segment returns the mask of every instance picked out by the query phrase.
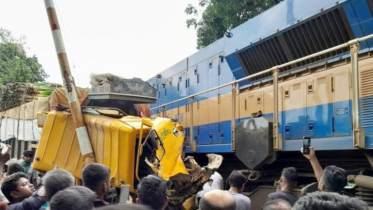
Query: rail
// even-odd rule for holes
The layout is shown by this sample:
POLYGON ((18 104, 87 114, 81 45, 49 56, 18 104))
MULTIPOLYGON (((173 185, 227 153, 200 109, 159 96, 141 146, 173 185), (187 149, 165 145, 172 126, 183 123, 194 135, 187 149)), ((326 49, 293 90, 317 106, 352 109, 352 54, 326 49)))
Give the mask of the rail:
MULTIPOLYGON (((274 97, 273 96, 274 112, 273 134, 274 148, 276 150, 282 150, 282 139, 278 130, 278 73, 279 69, 299 63, 306 60, 332 52, 344 48, 350 47, 351 61, 351 72, 353 84, 353 95, 352 99, 353 119, 353 131, 354 147, 359 148, 365 148, 364 131, 360 126, 359 119, 359 90, 358 83, 359 85, 358 70, 358 59, 359 43, 373 38, 373 34, 361 38, 358 38, 337 46, 312 54, 268 69, 219 86, 170 102, 150 109, 153 110, 158 110, 161 108, 165 111, 166 106, 189 99, 191 108, 193 110, 194 97, 229 86, 232 86, 232 123, 231 127, 232 137, 232 150, 235 150, 235 139, 234 130, 236 117, 236 108, 235 104, 236 100, 236 87, 237 83, 265 74, 272 73, 273 75, 274 97)), ((191 129, 190 142, 191 148, 191 152, 195 152, 196 146, 193 135, 193 129, 191 129)), ((191 123, 190 127, 193 128, 193 113, 191 116, 191 123)))

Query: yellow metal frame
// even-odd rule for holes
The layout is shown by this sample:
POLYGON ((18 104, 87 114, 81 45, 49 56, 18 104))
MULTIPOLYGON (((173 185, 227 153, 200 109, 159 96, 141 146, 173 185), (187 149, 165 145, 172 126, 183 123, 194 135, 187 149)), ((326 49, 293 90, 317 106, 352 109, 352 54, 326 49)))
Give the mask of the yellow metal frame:
MULTIPOLYGON (((183 145, 185 136, 180 126, 175 126, 170 119, 162 118, 158 118, 154 120, 131 116, 127 116, 120 119, 112 118, 100 115, 90 114, 85 114, 84 119, 86 123, 94 152, 98 163, 104 164, 110 168, 110 177, 113 179, 112 186, 119 187, 124 184, 131 184, 131 192, 135 193, 134 182, 140 179, 139 175, 140 157, 143 153, 143 139, 151 130, 155 130, 162 140, 164 147, 160 147, 156 152, 157 157, 161 163, 155 161, 153 169, 160 177, 166 180, 175 175, 180 174, 189 174, 186 169, 182 160, 183 150, 183 145), (135 147, 138 142, 138 148, 135 147)), ((48 113, 35 156, 35 160, 33 163, 33 168, 43 171, 48 171, 58 167, 66 170, 72 173, 76 178, 81 179, 83 169, 85 165, 84 158, 81 154, 78 140, 76 136, 74 123, 71 114, 67 112, 52 111, 48 113)))
POLYGON ((141 122, 139 137, 139 143, 138 150, 136 158, 136 164, 135 175, 137 180, 140 181, 139 173, 140 158, 143 153, 143 140, 144 136, 143 131, 144 125, 152 129, 148 133, 152 132, 156 132, 159 137, 159 144, 163 145, 155 152, 157 157, 160 162, 153 163, 146 161, 147 164, 157 173, 159 177, 166 180, 175 175, 180 173, 183 174, 189 174, 182 160, 183 153, 184 133, 176 129, 183 129, 178 126, 174 125, 171 120, 162 118, 157 118, 155 121, 144 119, 141 122), (176 131, 179 135, 177 137, 175 134, 176 131), (166 157, 165 157, 166 151, 167 153, 166 157))

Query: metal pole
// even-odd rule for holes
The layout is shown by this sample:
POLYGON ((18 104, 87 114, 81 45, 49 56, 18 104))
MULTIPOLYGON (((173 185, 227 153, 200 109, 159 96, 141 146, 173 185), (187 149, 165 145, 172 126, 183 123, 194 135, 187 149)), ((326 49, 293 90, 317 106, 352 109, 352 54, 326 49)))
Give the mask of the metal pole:
POLYGON ((236 83, 233 83, 232 86, 232 110, 231 127, 232 145, 232 150, 235 151, 236 147, 235 131, 236 109, 236 83))
POLYGON ((358 58, 358 52, 360 48, 358 43, 350 46, 351 60, 352 82, 353 93, 352 100, 352 107, 353 113, 352 111, 353 123, 353 131, 354 147, 359 148, 365 148, 365 137, 363 128, 360 127, 360 123, 359 116, 360 112, 359 101, 359 79, 358 58))
POLYGON ((273 120, 273 141, 274 145, 273 145, 275 150, 282 150, 282 139, 279 133, 278 122, 278 98, 278 76, 279 70, 278 68, 274 68, 273 71, 273 110, 274 108, 273 115, 274 115, 273 120))
POLYGON ((90 163, 95 162, 95 159, 91 144, 87 130, 81 110, 80 104, 77 95, 75 83, 71 73, 65 48, 61 32, 53 0, 45 0, 45 4, 54 41, 55 47, 57 54, 64 86, 70 107, 73 120, 76 127, 76 134, 79 142, 81 153, 83 157, 86 164, 90 163))
POLYGON ((190 124, 191 122, 190 129, 190 146, 191 152, 196 152, 196 142, 194 140, 194 110, 193 108, 194 104, 194 97, 191 97, 190 100, 190 124))

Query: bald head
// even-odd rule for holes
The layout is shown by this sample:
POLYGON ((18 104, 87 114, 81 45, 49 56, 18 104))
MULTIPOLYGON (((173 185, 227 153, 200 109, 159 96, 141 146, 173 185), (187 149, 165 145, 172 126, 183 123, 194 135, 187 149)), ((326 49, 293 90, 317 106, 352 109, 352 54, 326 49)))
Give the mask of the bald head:
POLYGON ((292 207, 288 202, 284 200, 278 199, 279 200, 274 200, 267 202, 264 208, 264 210, 291 210, 292 208, 292 207))
POLYGON ((204 194, 200 202, 200 210, 235 210, 235 201, 233 197, 229 192, 220 190, 213 190, 204 194))

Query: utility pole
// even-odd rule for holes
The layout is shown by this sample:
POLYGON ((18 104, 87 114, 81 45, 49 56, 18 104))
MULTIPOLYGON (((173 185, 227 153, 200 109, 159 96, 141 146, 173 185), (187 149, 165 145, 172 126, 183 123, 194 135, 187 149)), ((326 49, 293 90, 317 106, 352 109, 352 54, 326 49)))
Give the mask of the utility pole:
POLYGON ((86 165, 90 163, 95 162, 95 158, 85 123, 78 98, 76 90, 75 82, 70 70, 68 59, 63 40, 53 0, 45 0, 45 4, 50 25, 58 58, 59 63, 64 86, 70 107, 71 113, 74 123, 76 127, 76 134, 79 142, 81 153, 83 157, 86 165))

